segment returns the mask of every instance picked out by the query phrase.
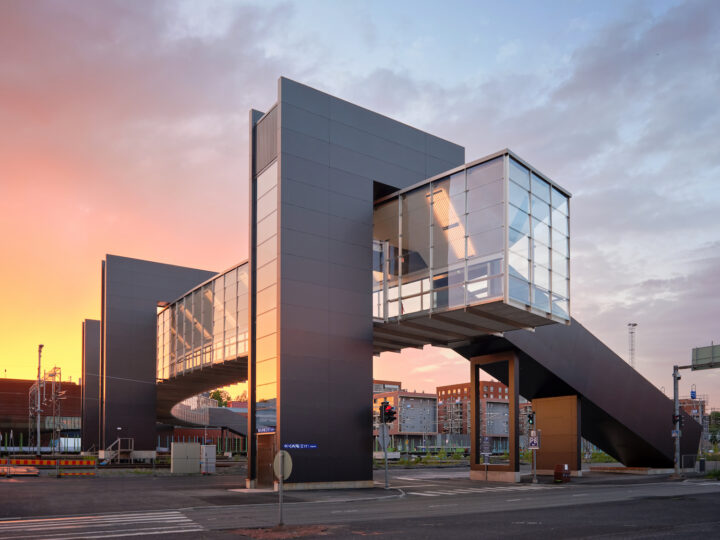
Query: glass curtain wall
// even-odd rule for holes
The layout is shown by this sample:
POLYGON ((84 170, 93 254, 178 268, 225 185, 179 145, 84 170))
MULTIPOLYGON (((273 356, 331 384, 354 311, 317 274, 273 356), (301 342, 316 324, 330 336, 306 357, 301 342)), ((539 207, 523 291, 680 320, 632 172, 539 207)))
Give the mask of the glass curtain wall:
POLYGON ((277 394, 278 328, 278 196, 278 169, 276 160, 259 174, 256 180, 256 299, 256 359, 255 357, 257 418, 259 431, 262 426, 274 429, 277 394), (272 411, 272 418, 268 418, 268 411, 272 411))
POLYGON ((569 321, 569 198, 535 173, 511 157, 509 161, 508 203, 508 241, 509 299, 569 321))
POLYGON ((373 273, 373 314, 376 319, 389 319, 415 313, 447 309, 496 301, 507 301, 569 321, 569 211, 568 197, 545 180, 510 156, 504 154, 411 190, 376 206, 374 216, 373 273), (508 288, 506 296, 504 288, 506 276, 508 288))
POLYGON ((163 380, 181 373, 246 355, 248 350, 248 268, 246 263, 224 273, 195 289, 160 312, 157 319, 157 378, 163 380))
POLYGON ((376 207, 374 217, 374 284, 373 313, 376 318, 381 319, 503 299, 504 220, 503 215, 503 162, 501 157, 419 187, 376 207))

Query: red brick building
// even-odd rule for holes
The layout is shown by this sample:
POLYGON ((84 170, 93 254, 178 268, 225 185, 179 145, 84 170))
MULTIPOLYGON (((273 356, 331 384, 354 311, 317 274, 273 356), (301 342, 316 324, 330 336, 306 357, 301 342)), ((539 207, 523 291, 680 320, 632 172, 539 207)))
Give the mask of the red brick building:
MULTIPOLYGON (((469 382, 437 387, 438 407, 438 433, 470 434, 471 408, 471 387, 469 382)), ((508 403, 508 387, 498 381, 481 381, 480 392, 479 396, 482 412, 486 413, 488 408, 487 403, 508 403)))
MULTIPOLYGON (((5 442, 4 438, 12 429, 14 445, 27 445, 28 437, 29 391, 35 380, 14 379, 2 378, 0 382, 0 430, 3 434, 3 445, 5 442)), ((45 398, 41 404, 41 436, 43 444, 47 444, 51 437, 54 426, 60 426, 64 436, 79 436, 81 411, 81 389, 78 384, 71 382, 62 382, 63 397, 54 404, 59 410, 56 419, 52 415, 52 405, 49 391, 45 393, 45 398)))

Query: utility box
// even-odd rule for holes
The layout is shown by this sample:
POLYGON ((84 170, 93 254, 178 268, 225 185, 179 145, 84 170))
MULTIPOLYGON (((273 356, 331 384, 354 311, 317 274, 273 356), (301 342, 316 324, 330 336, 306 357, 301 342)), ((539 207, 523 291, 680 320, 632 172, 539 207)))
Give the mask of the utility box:
POLYGON ((197 443, 179 443, 173 442, 171 445, 171 474, 185 474, 200 473, 201 444, 197 443))
POLYGON ((216 470, 216 445, 201 445, 201 458, 200 465, 202 474, 215 474, 216 470))

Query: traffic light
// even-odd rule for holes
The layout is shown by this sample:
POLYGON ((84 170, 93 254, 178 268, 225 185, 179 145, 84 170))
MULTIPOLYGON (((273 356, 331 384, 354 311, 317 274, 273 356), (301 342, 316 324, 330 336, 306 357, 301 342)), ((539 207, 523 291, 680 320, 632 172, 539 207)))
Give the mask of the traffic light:
POLYGON ((529 412, 528 415, 528 423, 531 427, 532 426, 535 424, 535 413, 533 412, 529 412))
POLYGON ((385 423, 391 423, 395 421, 396 419, 396 409, 388 404, 385 410, 385 423))
POLYGON ((682 416, 678 414, 673 414, 673 425, 677 425, 678 423, 681 427, 682 425, 682 416))
POLYGON ((386 410, 389 406, 389 404, 387 401, 383 401, 380 405, 379 410, 379 423, 382 424, 386 423, 386 410))

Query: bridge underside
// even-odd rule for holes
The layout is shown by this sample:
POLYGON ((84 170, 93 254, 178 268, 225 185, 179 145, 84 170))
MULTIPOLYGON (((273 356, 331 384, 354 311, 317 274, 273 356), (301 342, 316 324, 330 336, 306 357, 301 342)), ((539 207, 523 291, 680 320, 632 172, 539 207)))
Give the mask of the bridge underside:
MULTIPOLYGON (((613 352, 579 323, 573 320, 570 326, 555 325, 539 328, 534 332, 520 330, 506 333, 502 337, 486 336, 469 345, 455 347, 456 351, 467 358, 471 358, 513 350, 519 359, 519 394, 528 399, 576 395, 580 398, 581 435, 626 466, 669 468, 674 464, 673 440, 671 436, 673 407, 672 401, 613 352)), ((681 453, 696 455, 702 427, 684 413, 684 423, 681 453)), ((497 365, 489 365, 483 368, 491 375, 507 385, 508 371, 497 365)))
POLYGON ((246 381, 248 376, 248 356, 243 356, 235 359, 189 371, 157 383, 157 400, 156 413, 158 422, 173 424, 179 424, 188 423, 173 416, 171 411, 174 406, 184 400, 197 394, 225 386, 246 381))
POLYGON ((448 347, 455 347, 466 345, 484 335, 501 335, 505 332, 557 323, 547 318, 528 311, 522 310, 499 301, 470 305, 445 311, 431 313, 425 312, 403 316, 387 322, 375 321, 373 328, 373 344, 374 354, 389 351, 396 352, 407 347, 421 347, 427 344, 448 347))

